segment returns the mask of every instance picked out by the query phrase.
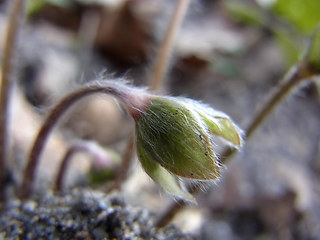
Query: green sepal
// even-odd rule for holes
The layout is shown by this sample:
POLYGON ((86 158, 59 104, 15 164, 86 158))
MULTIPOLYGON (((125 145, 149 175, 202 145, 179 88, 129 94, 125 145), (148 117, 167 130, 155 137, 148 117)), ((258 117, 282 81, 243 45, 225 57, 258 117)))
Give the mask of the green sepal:
POLYGON ((184 101, 196 111, 201 117, 210 133, 211 134, 221 137, 231 143, 235 147, 242 147, 242 131, 227 115, 208 106, 198 103, 193 100, 189 99, 181 99, 179 100, 184 101))
POLYGON ((180 185, 179 182, 178 178, 173 175, 164 168, 158 163, 149 158, 149 156, 143 151, 139 145, 137 145, 138 156, 143 168, 149 176, 163 188, 168 192, 173 195, 184 199, 192 202, 196 202, 195 198, 189 193, 183 190, 180 185))
POLYGON ((221 137, 233 144, 236 147, 241 147, 242 145, 242 140, 240 131, 236 125, 228 118, 224 117, 215 117, 214 119, 203 117, 204 121, 205 121, 210 132, 210 133, 221 137))

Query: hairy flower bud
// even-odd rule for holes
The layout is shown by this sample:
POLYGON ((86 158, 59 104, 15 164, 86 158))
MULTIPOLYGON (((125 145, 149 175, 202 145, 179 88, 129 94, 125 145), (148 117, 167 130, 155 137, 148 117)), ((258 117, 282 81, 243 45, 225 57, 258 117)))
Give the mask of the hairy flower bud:
POLYGON ((236 147, 241 147, 242 144, 241 131, 231 120, 227 115, 191 99, 157 96, 152 96, 149 103, 141 116, 135 119, 136 123, 136 140, 138 155, 143 167, 150 176, 170 193, 187 199, 193 201, 192 196, 181 188, 179 182, 179 177, 202 181, 209 180, 217 180, 220 176, 220 170, 221 166, 214 150, 213 135, 221 137, 236 147))

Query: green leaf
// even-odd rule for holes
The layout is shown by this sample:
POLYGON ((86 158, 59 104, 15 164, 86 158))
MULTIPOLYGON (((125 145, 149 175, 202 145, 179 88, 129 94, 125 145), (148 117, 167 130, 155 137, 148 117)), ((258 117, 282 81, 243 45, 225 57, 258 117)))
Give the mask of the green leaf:
POLYGON ((224 1, 224 4, 225 8, 230 15, 238 22, 250 25, 255 25, 259 26, 264 24, 266 21, 264 14, 257 8, 255 8, 251 3, 250 5, 246 3, 238 1, 224 1))
POLYGON ((320 21, 320 0, 276 0, 272 8, 275 12, 293 24, 297 28, 306 33, 311 33, 315 29, 317 25, 320 21))
POLYGON ((274 38, 282 51, 285 58, 290 66, 294 64, 299 61, 302 50, 299 48, 299 44, 296 42, 294 37, 290 35, 287 31, 279 29, 273 29, 273 32, 274 38))
POLYGON ((26 11, 28 16, 29 16, 39 11, 47 4, 49 4, 65 8, 66 6, 67 8, 70 4, 70 2, 65 0, 30 0, 28 1, 27 2, 27 11, 26 11))
POLYGON ((313 36, 311 40, 309 52, 307 57, 310 64, 319 74, 320 70, 320 24, 316 29, 313 36))
POLYGON ((108 181, 112 180, 112 179, 114 176, 114 172, 112 169, 108 169, 108 168, 106 169, 98 170, 92 169, 90 170, 89 175, 89 180, 90 184, 96 186, 101 185, 107 182, 108 181))

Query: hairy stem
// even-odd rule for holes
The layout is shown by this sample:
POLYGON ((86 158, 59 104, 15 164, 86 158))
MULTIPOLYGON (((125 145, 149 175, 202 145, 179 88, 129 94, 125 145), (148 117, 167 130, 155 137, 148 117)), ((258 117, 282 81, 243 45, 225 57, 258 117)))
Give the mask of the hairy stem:
MULTIPOLYGON (((157 58, 154 64, 153 70, 150 76, 149 89, 153 91, 157 91, 161 86, 164 80, 164 76, 169 64, 170 55, 172 51, 173 44, 175 39, 175 37, 187 10, 190 0, 178 0, 174 10, 162 43, 159 49, 157 58)), ((109 186, 106 191, 108 193, 116 189, 119 189, 124 181, 126 180, 130 166, 134 153, 134 135, 132 132, 127 142, 125 151, 122 158, 122 162, 119 168, 119 171, 115 180, 112 185, 109 186)))
POLYGON ((1 91, 0 96, 0 203, 4 200, 6 180, 8 176, 9 172, 8 165, 7 161, 8 161, 10 138, 9 140, 9 110, 12 90, 14 82, 12 78, 12 63, 15 49, 16 49, 18 33, 21 25, 21 23, 24 18, 25 0, 13 0, 11 6, 4 43, 3 50, 3 56, 1 65, 0 76, 1 91))
MULTIPOLYGON (((248 140, 267 118, 275 107, 292 91, 294 87, 301 83, 301 81, 307 79, 311 76, 308 70, 308 66, 309 67, 304 58, 301 62, 292 68, 291 69, 274 89, 269 98, 262 107, 253 118, 246 130, 246 140, 248 140)), ((167 225, 181 209, 183 209, 186 204, 185 201, 180 200, 176 202, 172 202, 162 215, 158 218, 154 225, 159 228, 167 225)), ((232 154, 237 151, 233 148, 227 148, 221 155, 221 160, 225 163, 229 160, 232 154)))
POLYGON ((34 183, 35 173, 37 169, 40 157, 46 143, 49 135, 53 128, 66 111, 73 105, 81 99, 86 96, 98 93, 109 94, 117 97, 122 100, 126 99, 128 93, 124 92, 129 90, 127 89, 122 89, 117 86, 104 86, 99 83, 94 83, 83 87, 80 89, 68 95, 59 102, 51 111, 46 118, 43 125, 40 129, 32 147, 28 160, 24 175, 23 181, 20 188, 19 194, 21 198, 25 198, 29 197, 33 188, 34 183))

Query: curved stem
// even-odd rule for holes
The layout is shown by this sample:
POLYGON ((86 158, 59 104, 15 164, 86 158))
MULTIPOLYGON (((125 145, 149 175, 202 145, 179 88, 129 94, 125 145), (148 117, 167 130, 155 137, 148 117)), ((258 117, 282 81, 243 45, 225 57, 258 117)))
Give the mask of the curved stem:
POLYGON ((84 152, 88 153, 88 154, 92 155, 92 157, 100 162, 100 168, 103 164, 103 167, 107 167, 107 166, 111 167, 111 160, 110 156, 105 149, 100 146, 94 142, 88 141, 77 141, 69 147, 60 165, 53 189, 55 191, 61 191, 68 166, 71 160, 73 155, 77 153, 84 152))
MULTIPOLYGON (((164 76, 169 64, 170 56, 172 50, 175 37, 187 10, 190 0, 178 0, 176 4, 169 23, 162 43, 158 52, 157 58, 154 64, 154 66, 149 78, 150 78, 149 87, 150 90, 155 91, 159 89, 162 84, 164 80, 164 76)), ((125 150, 122 158, 122 162, 119 168, 119 171, 115 180, 106 190, 107 193, 120 188, 123 182, 126 180, 130 166, 134 153, 134 133, 131 134, 127 142, 125 150)))
POLYGON ((75 103, 84 97, 97 93, 111 94, 111 95, 115 96, 124 101, 127 101, 128 95, 129 88, 122 88, 118 86, 104 86, 99 83, 94 83, 86 86, 70 94, 61 100, 52 110, 46 118, 44 123, 39 131, 32 148, 29 156, 26 168, 24 173, 24 177, 20 189, 19 194, 21 198, 26 198, 30 196, 33 186, 34 182, 35 174, 41 154, 46 143, 49 135, 53 128, 66 111, 75 103))
POLYGON ((13 0, 12 3, 7 26, 3 49, 3 59, 1 64, 0 77, 0 87, 1 91, 0 96, 0 159, 0 202, 4 201, 5 189, 6 182, 8 175, 8 163, 7 165, 10 140, 9 137, 9 110, 12 90, 14 82, 12 78, 12 63, 14 52, 16 48, 17 38, 21 23, 24 17, 25 0, 13 0))
POLYGON ((73 154, 76 152, 80 151, 80 149, 70 148, 64 156, 58 171, 58 175, 54 184, 53 190, 56 191, 61 191, 64 179, 65 174, 70 161, 73 154))
POLYGON ((53 190, 56 191, 61 191, 64 179, 65 174, 70 161, 73 155, 77 152, 86 151, 86 149, 84 146, 80 145, 81 146, 76 145, 71 147, 67 150, 67 151, 62 161, 58 171, 58 176, 57 174, 56 180, 54 184, 53 190))

